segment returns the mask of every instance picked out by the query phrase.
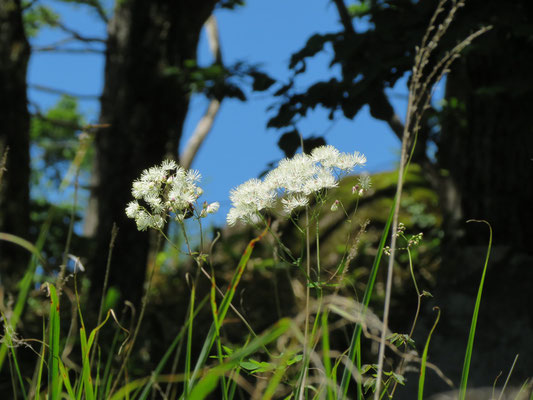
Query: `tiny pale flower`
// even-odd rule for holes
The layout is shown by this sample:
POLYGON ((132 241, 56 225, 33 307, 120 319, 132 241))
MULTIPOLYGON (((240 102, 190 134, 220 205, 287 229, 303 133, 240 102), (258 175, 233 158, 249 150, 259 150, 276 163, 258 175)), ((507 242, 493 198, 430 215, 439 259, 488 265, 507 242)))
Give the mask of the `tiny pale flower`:
POLYGON ((289 195, 281 200, 285 213, 290 214, 297 208, 303 207, 307 206, 309 202, 309 198, 307 196, 299 195, 289 195))
POLYGON ((219 202, 215 202, 211 203, 207 206, 206 211, 208 214, 212 214, 216 213, 219 209, 220 205, 219 202))
POLYGON ((362 165, 366 162, 365 156, 357 152, 353 153, 342 153, 333 146, 321 146, 314 149, 310 155, 298 153, 291 159, 286 158, 280 161, 277 167, 268 173, 264 180, 251 179, 230 192, 230 197, 233 206, 227 216, 228 225, 233 225, 239 220, 246 222, 256 222, 260 220, 260 211, 274 207, 277 196, 282 197, 281 201, 285 212, 289 214, 295 209, 307 205, 309 201, 308 196, 322 190, 337 187, 339 175, 351 171, 355 166, 362 165))
MULTIPOLYGON (((132 194, 135 199, 140 200, 146 206, 141 206, 138 201, 131 201, 125 209, 127 217, 135 219, 138 230, 144 230, 151 228, 159 230, 163 228, 168 218, 172 215, 176 220, 181 222, 185 219, 193 216, 197 200, 204 191, 197 184, 201 177, 200 173, 195 170, 185 170, 173 160, 164 160, 160 166, 154 166, 143 171, 140 178, 134 181, 132 187, 132 194)), ((206 209, 206 213, 214 213, 217 207, 212 203, 211 208, 206 209)))
POLYGON ((130 218, 135 218, 140 209, 140 206, 137 201, 131 201, 128 205, 126 209, 126 215, 130 218))

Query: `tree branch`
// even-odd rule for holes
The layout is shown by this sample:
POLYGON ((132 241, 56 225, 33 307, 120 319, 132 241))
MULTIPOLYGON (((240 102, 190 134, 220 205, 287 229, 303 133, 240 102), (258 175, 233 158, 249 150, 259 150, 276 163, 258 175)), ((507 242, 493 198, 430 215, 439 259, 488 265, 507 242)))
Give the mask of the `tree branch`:
POLYGON ((346 33, 351 35, 355 35, 356 33, 353 25, 352 20, 346 7, 343 0, 333 0, 337 8, 339 14, 340 20, 343 26, 346 33))
POLYGON ((216 116, 219 110, 221 103, 216 99, 212 99, 205 114, 198 123, 193 134, 187 143, 186 147, 180 158, 180 163, 183 168, 188 169, 192 164, 192 162, 198 151, 201 145, 205 140, 213 125, 216 116))
POLYGON ((100 96, 94 95, 90 95, 71 93, 73 92, 64 91, 60 89, 53 88, 41 85, 35 84, 28 84, 28 88, 44 92, 60 95, 65 95, 77 98, 81 100, 98 100, 100 96))
POLYGON ((209 45, 211 51, 215 59, 215 62, 221 64, 223 63, 220 45, 220 39, 218 29, 218 24, 213 14, 207 20, 205 24, 206 31, 209 45))
POLYGON ((92 42, 105 43, 106 41, 105 39, 96 37, 86 37, 82 35, 76 31, 68 27, 59 21, 55 23, 56 27, 71 35, 74 39, 85 42, 92 42))
MULTIPOLYGON (((190 168, 195 157, 199 149, 205 140, 212 128, 216 116, 220 108, 221 102, 223 100, 212 99, 205 114, 199 121, 191 137, 187 143, 185 149, 180 157, 180 165, 186 169, 190 168)), ((217 25, 215 17, 212 14, 207 20, 205 24, 210 49, 215 59, 215 63, 222 65, 222 56, 220 46, 220 42, 217 25)))
POLYGON ((61 48, 58 46, 51 45, 49 46, 45 46, 33 49, 34 52, 50 52, 70 54, 103 54, 106 52, 103 50, 88 48, 82 49, 84 48, 75 49, 77 48, 61 48))
POLYGON ((94 9, 99 17, 107 24, 109 22, 109 18, 104 8, 100 2, 99 0, 70 0, 74 3, 83 4, 81 5, 86 5, 94 9))

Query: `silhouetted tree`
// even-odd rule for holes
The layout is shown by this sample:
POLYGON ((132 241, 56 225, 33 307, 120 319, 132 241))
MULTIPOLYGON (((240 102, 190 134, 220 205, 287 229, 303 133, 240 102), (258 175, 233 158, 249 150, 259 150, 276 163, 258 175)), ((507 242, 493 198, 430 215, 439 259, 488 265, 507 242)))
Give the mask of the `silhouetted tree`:
MULTIPOLYGON (((30 176, 29 133, 29 115, 27 107, 26 84, 26 73, 30 50, 23 24, 21 0, 0 0, 0 152, 7 157, 0 185, 0 232, 7 232, 27 239, 29 226, 29 180, 30 176)), ((1 286, 12 288, 14 283, 21 277, 28 259, 26 250, 12 244, 0 241, 0 266, 1 286)))

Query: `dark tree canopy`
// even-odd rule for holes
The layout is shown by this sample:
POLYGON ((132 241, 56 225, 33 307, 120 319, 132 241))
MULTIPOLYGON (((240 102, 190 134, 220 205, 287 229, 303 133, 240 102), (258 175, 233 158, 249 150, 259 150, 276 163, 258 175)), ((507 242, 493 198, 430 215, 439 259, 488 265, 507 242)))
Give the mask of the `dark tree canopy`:
MULTIPOLYGON (((474 41, 452 67, 445 95, 446 104, 441 111, 432 110, 419 135, 414 161, 420 163, 432 177, 435 188, 441 191, 443 209, 450 218, 449 234, 462 235, 457 229, 458 218, 489 218, 499 242, 527 250, 525 224, 519 222, 531 219, 531 208, 526 206, 532 197, 531 188, 522 184, 533 179, 531 122, 526 112, 531 101, 528 95, 533 81, 531 74, 533 28, 530 23, 533 13, 531 1, 517 1, 502 6, 501 2, 470 0, 458 11, 450 30, 441 40, 434 62, 453 46, 480 26, 493 26, 491 31, 474 41), (430 160, 425 150, 430 142, 436 143, 438 151, 436 160, 430 160), (437 175, 442 168, 449 172, 448 176, 437 175)), ((305 73, 307 61, 330 45, 333 50, 330 66, 339 65, 342 72, 341 78, 327 78, 297 92, 292 79, 275 93, 279 98, 276 115, 269 121, 269 126, 284 131, 279 146, 288 153, 293 153, 298 145, 295 123, 311 109, 321 107, 329 111, 332 119, 341 116, 352 119, 367 104, 373 117, 387 122, 394 133, 400 138, 403 126, 385 92, 412 70, 415 45, 419 45, 429 20, 437 5, 438 1, 369 1, 347 7, 339 0, 335 0, 342 26, 341 31, 311 36, 305 46, 291 57, 289 66, 295 79, 305 73)), ((428 75, 433 69, 431 62, 425 69, 428 75)))

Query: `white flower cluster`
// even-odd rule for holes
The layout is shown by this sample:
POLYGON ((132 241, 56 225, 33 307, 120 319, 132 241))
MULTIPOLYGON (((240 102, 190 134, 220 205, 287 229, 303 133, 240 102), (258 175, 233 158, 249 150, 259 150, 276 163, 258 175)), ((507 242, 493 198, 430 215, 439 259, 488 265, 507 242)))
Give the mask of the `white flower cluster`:
POLYGON ((329 189, 337 186, 339 177, 343 174, 347 173, 357 166, 363 166, 366 162, 366 157, 358 152, 352 153, 342 153, 331 145, 315 148, 310 155, 304 154, 297 154, 291 159, 284 159, 280 161, 277 168, 268 173, 264 180, 252 179, 244 183, 231 191, 230 196, 233 205, 227 216, 228 225, 233 225, 239 220, 249 223, 257 223, 260 218, 259 211, 274 207, 278 196, 283 197, 281 201, 285 212, 289 214, 297 208, 306 206, 309 202, 309 195, 323 189, 329 189))
MULTIPOLYGON (((196 203, 203 190, 197 184, 202 176, 195 170, 185 170, 175 162, 171 160, 165 160, 160 166, 156 166, 143 171, 140 178, 133 183, 132 194, 136 200, 130 202, 126 208, 126 216, 135 219, 138 230, 143 231, 149 228, 162 229, 170 215, 174 215, 177 222, 194 215, 196 203)), ((204 203, 203 208, 197 215, 202 218, 218 210, 220 204, 216 202, 211 204, 204 203)))

